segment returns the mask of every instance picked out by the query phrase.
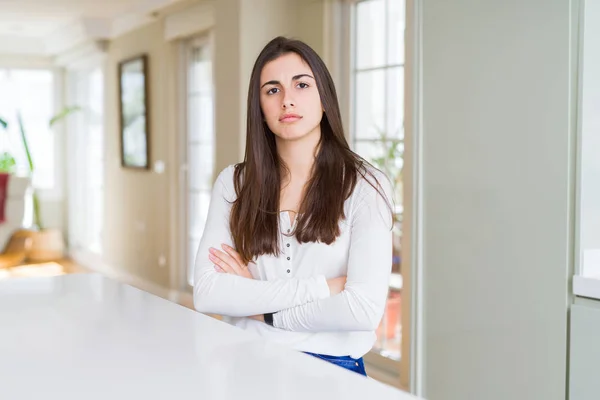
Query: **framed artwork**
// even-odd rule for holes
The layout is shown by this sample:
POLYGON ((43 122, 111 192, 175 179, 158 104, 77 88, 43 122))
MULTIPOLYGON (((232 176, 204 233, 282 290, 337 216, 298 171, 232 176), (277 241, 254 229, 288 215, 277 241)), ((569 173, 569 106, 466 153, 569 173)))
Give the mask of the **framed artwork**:
POLYGON ((121 155, 121 163, 124 168, 150 169, 150 144, 148 86, 148 56, 144 54, 120 62, 118 68, 119 92, 120 133, 121 155))

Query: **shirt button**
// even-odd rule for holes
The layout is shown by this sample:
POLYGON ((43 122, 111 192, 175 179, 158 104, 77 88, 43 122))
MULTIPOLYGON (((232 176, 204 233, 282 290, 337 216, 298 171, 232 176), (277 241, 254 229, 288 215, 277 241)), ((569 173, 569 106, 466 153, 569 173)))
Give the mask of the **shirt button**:
POLYGON ((290 246, 289 242, 288 244, 286 244, 287 247, 291 247, 290 246))
POLYGON ((287 257, 288 262, 290 259, 290 257, 287 257))
POLYGON ((290 229, 287 229, 287 233, 290 233, 290 229))
POLYGON ((287 273, 290 273, 290 269, 289 270, 288 268, 287 273))

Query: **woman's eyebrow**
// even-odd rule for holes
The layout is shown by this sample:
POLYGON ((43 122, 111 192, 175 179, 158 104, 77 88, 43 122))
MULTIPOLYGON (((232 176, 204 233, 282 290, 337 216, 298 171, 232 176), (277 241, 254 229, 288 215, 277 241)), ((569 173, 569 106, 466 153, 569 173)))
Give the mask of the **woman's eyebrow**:
MULTIPOLYGON (((307 77, 313 79, 315 78, 308 74, 299 74, 292 77, 292 80, 298 80, 302 78, 303 77, 307 77)), ((264 86, 269 85, 279 85, 280 83, 280 81, 276 80, 271 80, 266 82, 261 86, 261 90, 264 86)))

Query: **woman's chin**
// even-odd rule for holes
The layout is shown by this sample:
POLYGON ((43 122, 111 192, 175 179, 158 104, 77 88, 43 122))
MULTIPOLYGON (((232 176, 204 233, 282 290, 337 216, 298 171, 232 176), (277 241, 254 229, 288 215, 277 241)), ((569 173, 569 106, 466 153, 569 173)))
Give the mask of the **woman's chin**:
POLYGON ((293 142, 299 141, 305 139, 309 137, 311 132, 306 130, 298 129, 288 129, 283 131, 282 131, 276 135, 279 140, 293 142))

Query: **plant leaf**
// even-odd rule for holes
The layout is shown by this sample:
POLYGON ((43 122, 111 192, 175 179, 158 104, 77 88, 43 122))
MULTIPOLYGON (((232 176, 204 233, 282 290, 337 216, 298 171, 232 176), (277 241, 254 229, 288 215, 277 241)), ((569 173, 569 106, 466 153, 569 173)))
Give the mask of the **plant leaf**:
POLYGON ((3 152, 0 156, 0 172, 9 173, 13 173, 16 165, 16 162, 14 158, 11 154, 7 152, 3 152))
POLYGON ((58 113, 52 117, 49 123, 50 128, 51 127, 56 123, 73 113, 81 110, 81 107, 77 106, 68 106, 70 107, 66 107, 58 113))
POLYGON ((31 175, 34 171, 34 166, 30 151, 22 120, 20 112, 17 112, 17 118, 20 130, 23 145, 25 150, 29 165, 31 175))
POLYGON ((2 128, 7 129, 8 125, 8 123, 4 119, 0 117, 0 126, 2 126, 2 128))

